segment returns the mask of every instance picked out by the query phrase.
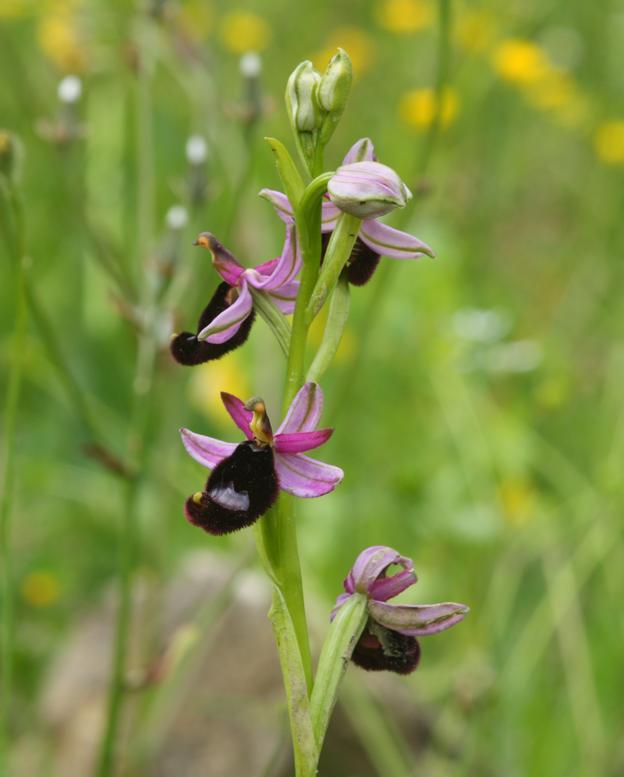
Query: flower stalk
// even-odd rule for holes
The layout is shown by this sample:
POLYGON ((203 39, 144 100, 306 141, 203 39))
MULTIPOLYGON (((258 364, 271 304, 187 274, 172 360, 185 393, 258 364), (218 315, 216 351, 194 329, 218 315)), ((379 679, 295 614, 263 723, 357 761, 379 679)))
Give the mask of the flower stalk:
POLYGON ((10 772, 7 763, 10 738, 10 718, 12 699, 14 617, 11 542, 11 525, 15 480, 15 440, 23 373, 23 356, 27 322, 27 307, 25 290, 26 274, 25 238, 21 202, 13 181, 8 178, 2 182, 2 195, 3 226, 8 234, 12 233, 11 243, 14 262, 15 282, 14 294, 15 302, 15 320, 11 353, 11 365, 3 415, 3 426, 1 448, 2 458, 0 480, 0 598, 2 602, 2 623, 0 655, 1 680, 0 715, 0 770, 10 772), (9 210, 12 216, 13 230, 9 226, 9 219, 5 220, 9 210))

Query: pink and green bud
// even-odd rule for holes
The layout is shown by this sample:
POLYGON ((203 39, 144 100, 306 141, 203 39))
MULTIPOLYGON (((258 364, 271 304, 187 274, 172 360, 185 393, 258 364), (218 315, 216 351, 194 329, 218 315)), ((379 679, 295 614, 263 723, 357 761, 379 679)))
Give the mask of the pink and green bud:
POLYGON ((412 196, 411 191, 392 168, 375 161, 359 161, 340 166, 329 182, 328 191, 331 201, 341 210, 362 219, 377 218, 397 208, 405 206, 412 196))

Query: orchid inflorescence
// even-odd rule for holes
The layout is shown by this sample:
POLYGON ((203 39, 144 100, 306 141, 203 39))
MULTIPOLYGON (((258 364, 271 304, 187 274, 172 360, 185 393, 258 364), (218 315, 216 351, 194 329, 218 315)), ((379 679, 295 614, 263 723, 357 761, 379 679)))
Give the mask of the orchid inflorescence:
POLYGON ((300 667, 309 694, 302 701, 292 692, 288 695, 297 773, 306 774, 298 748, 307 735, 301 728, 309 724, 319 750, 346 659, 368 670, 386 669, 404 675, 416 669, 421 652, 417 638, 441 632, 463 619, 469 608, 462 604, 396 605, 387 601, 416 583, 412 561, 391 548, 376 545, 361 552, 344 582, 345 593, 339 595, 316 677, 312 680, 291 497, 312 498, 328 494, 343 481, 342 469, 304 455, 327 442, 334 430, 318 428, 323 406, 323 392, 318 382, 335 353, 347 318, 349 286, 360 286, 370 280, 382 256, 399 260, 434 256, 432 249, 418 238, 380 222, 380 217, 407 204, 412 193, 393 169, 378 162, 372 141, 365 137, 354 143, 335 172, 323 172, 323 151, 345 107, 351 81, 351 64, 345 51, 339 50, 322 76, 306 61, 297 67, 287 83, 286 102, 304 175, 279 140, 267 139, 275 156, 284 191, 263 188, 259 195, 271 202, 286 231, 281 255, 247 268, 210 232, 201 232, 194 244, 208 250, 221 281, 202 312, 194 332, 183 332, 172 337, 170 351, 177 363, 192 366, 218 359, 246 342, 258 312, 280 341, 287 355, 284 419, 274 433, 264 400, 257 396, 246 401, 222 391, 222 403, 245 439, 229 443, 182 428, 182 441, 190 457, 211 471, 203 488, 187 498, 184 509, 187 521, 213 535, 228 534, 256 523, 259 553, 275 586, 273 618, 286 683, 293 683, 293 665, 300 667), (326 304, 329 308, 324 339, 306 377, 305 371, 307 336, 310 323, 326 304))

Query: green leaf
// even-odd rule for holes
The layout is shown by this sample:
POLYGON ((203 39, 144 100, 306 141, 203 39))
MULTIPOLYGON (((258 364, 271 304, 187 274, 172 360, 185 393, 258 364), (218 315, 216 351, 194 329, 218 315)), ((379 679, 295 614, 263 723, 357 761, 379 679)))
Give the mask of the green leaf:
POLYGON ((290 154, 284 145, 278 139, 268 137, 264 139, 269 145, 275 156, 277 169, 285 192, 289 199, 293 208, 296 208, 304 191, 304 183, 300 174, 290 154))
POLYGON ((293 623, 283 595, 279 588, 275 587, 272 606, 269 614, 276 640, 286 693, 293 745, 296 777, 311 777, 315 776, 319 753, 312 725, 307 685, 293 623))
POLYGON ((365 595, 355 593, 340 608, 331 625, 320 656, 311 699, 311 712, 312 724, 317 744, 320 750, 337 697, 340 684, 348 665, 354 648, 366 624, 368 616, 367 605, 368 601, 365 595))

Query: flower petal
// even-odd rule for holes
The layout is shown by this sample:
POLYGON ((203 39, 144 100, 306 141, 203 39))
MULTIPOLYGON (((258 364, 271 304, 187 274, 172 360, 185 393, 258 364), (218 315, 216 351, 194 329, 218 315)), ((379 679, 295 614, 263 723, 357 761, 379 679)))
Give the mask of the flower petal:
POLYGON ((214 468, 218 463, 232 454, 236 448, 237 444, 222 441, 206 436, 195 433, 183 427, 180 431, 183 443, 189 455, 199 463, 210 469, 214 468))
POLYGON ((321 429, 314 431, 289 433, 283 434, 279 433, 274 436, 275 449, 277 453, 299 453, 317 448, 325 443, 330 438, 333 433, 334 429, 321 429))
POLYGON ((327 198, 323 200, 322 204, 321 223, 321 230, 323 233, 330 232, 336 227, 337 221, 341 214, 341 210, 327 198))
POLYGON ((213 265, 222 278, 231 286, 235 286, 244 270, 233 255, 216 239, 214 235, 208 232, 201 232, 194 244, 208 249, 212 256, 213 265))
POLYGON ((253 417, 253 412, 245 408, 245 404, 237 397, 227 392, 221 392, 220 395, 225 408, 234 422, 249 440, 254 439, 249 425, 253 417))
POLYGON ((446 630, 462 620, 469 609, 466 605, 450 602, 427 605, 393 605, 383 602, 371 600, 369 604, 369 613, 372 619, 387 628, 405 635, 414 637, 431 635, 446 630))
POLYGON ((294 227, 288 226, 286 233, 286 237, 281 256, 280 256, 274 269, 268 277, 259 276, 258 271, 248 270, 245 274, 251 284, 257 289, 269 291, 274 290, 278 290, 284 285, 292 281, 298 273, 301 266, 301 257, 294 227))
POLYGON ((343 478, 344 474, 340 468, 318 461, 300 454, 293 454, 275 453, 275 465, 281 488, 289 493, 298 497, 307 498, 317 497, 332 491, 343 478))
POLYGON ((284 315, 289 315, 293 313, 300 285, 298 279, 284 285, 278 289, 266 292, 274 303, 284 315))
POLYGON ((244 321, 249 316, 253 309, 253 302, 246 282, 243 276, 240 286, 240 292, 237 300, 198 333, 198 340, 206 340, 210 343, 221 343, 225 342, 234 336, 244 321))
POLYGON ((386 601, 398 595, 411 586, 417 581, 417 577, 413 570, 404 570, 388 577, 380 577, 369 586, 369 594, 371 598, 377 601, 386 601))
POLYGON ((363 219, 369 219, 379 217, 398 207, 404 207, 412 195, 409 189, 392 168, 374 161, 353 162, 339 167, 328 183, 327 189, 332 202, 342 210, 363 219))
POLYGON ((292 224, 294 221, 294 213, 290 202, 288 198, 284 193, 266 188, 264 188, 259 192, 259 196, 270 202, 273 206, 278 216, 288 225, 292 224))
POLYGON ((299 391, 292 402, 285 418, 275 434, 311 431, 315 429, 321 416, 323 405, 323 393, 319 384, 308 381, 299 391))
POLYGON ((376 253, 394 259, 409 259, 418 258, 427 255, 431 257, 435 256, 433 250, 425 243, 405 232, 393 228, 374 219, 363 222, 359 235, 360 239, 376 253))
POLYGON ((377 158, 375 154, 373 142, 368 138, 364 137, 357 141, 349 150, 343 160, 342 164, 344 165, 362 161, 377 161, 377 158))
MULTIPOLYGON (((371 546, 360 553, 353 565, 344 583, 345 592, 352 593, 357 591, 371 595, 371 588, 380 578, 388 567, 392 565, 399 565, 412 576, 412 583, 416 582, 417 577, 413 570, 413 563, 411 559, 401 556, 395 549, 385 546, 371 546)), ((385 591, 381 589, 382 596, 385 591)), ((405 578, 401 578, 402 583, 405 578)), ((400 590, 405 590, 405 586, 400 590)))

